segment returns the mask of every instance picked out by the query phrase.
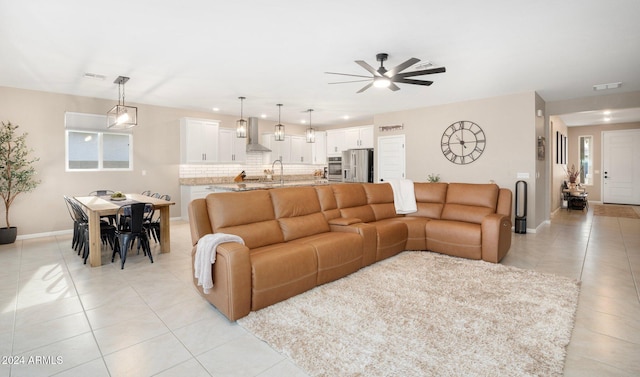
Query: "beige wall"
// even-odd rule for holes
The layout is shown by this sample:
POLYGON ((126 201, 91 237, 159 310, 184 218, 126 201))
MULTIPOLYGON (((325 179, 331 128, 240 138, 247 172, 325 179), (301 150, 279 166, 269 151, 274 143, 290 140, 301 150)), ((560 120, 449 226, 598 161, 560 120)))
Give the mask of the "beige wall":
POLYGON ((406 142, 406 175, 408 179, 424 182, 429 174, 440 174, 442 181, 451 182, 487 183, 494 180, 499 186, 514 190, 518 173, 529 173, 529 179, 524 179, 528 184, 528 201, 527 228, 535 228, 546 219, 544 212, 539 214, 537 201, 545 202, 546 190, 537 191, 536 174, 544 178, 545 163, 537 164, 537 135, 544 129, 544 120, 536 118, 536 108, 545 104, 533 91, 511 95, 377 115, 374 119, 376 137, 397 134, 405 134, 406 142), (479 159, 468 165, 456 165, 447 160, 441 152, 440 142, 442 134, 449 125, 459 120, 467 120, 475 122, 483 128, 487 139, 487 144, 485 150, 479 159), (404 124, 404 130, 380 133, 378 126, 404 124))

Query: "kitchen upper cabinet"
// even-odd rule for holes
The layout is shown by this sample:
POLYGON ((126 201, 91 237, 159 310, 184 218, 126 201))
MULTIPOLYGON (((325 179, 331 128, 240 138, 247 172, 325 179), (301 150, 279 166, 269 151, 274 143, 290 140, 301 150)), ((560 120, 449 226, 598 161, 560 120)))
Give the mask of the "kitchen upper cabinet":
POLYGON ((219 122, 214 120, 190 118, 182 118, 180 126, 180 139, 181 163, 189 164, 212 163, 217 162, 218 134, 219 122))
POLYGON ((236 130, 227 128, 219 128, 218 153, 218 162, 244 163, 246 160, 246 154, 247 138, 238 138, 236 135, 236 130))
POLYGON ((312 143, 306 143, 306 136, 293 136, 292 134, 290 141, 290 162, 292 163, 309 164, 313 163, 312 158, 312 143))
POLYGON ((277 159, 281 159, 284 164, 313 164, 313 145, 316 143, 307 143, 305 136, 295 135, 285 135, 285 141, 276 141, 273 133, 261 134, 261 143, 268 148, 271 149, 271 152, 265 152, 263 156, 263 163, 267 164, 271 164, 277 159))
POLYGON ((374 148, 374 129, 372 125, 370 126, 352 127, 340 129, 326 130, 327 157, 332 157, 341 156, 342 151, 350 149, 374 148))
POLYGON ((272 150, 269 152, 263 152, 263 163, 270 164, 277 159, 281 159, 283 163, 290 163, 290 144, 291 136, 285 135, 285 141, 276 141, 273 133, 261 134, 261 144, 272 150))
POLYGON ((374 147, 373 126, 364 126, 362 127, 357 127, 343 129, 345 130, 345 149, 372 148, 374 147))
POLYGON ((312 158, 313 164, 327 164, 327 133, 322 131, 316 131, 315 135, 316 137, 315 143, 312 143, 312 158))
POLYGON ((336 129, 334 130, 327 130, 326 133, 327 155, 329 157, 341 156, 342 151, 346 149, 345 146, 345 129, 336 129))

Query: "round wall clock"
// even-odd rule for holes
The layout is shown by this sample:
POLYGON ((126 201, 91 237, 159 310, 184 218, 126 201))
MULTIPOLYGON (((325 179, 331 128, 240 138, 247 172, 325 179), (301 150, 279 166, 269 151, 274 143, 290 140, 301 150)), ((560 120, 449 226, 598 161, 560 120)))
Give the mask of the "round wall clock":
POLYGON ((483 129, 477 124, 470 121, 458 121, 446 128, 442 136, 441 143, 442 152, 448 160, 456 164, 468 164, 478 159, 484 151, 486 144, 486 139, 483 129))

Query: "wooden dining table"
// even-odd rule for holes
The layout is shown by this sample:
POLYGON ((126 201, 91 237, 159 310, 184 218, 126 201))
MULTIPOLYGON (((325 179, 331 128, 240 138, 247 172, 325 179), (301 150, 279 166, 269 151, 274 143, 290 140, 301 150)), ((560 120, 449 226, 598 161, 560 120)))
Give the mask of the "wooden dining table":
POLYGON ((175 204, 175 202, 169 201, 140 194, 126 194, 126 201, 118 201, 112 200, 108 197, 94 196, 78 196, 74 197, 83 207, 87 213, 89 220, 89 259, 91 267, 97 267, 101 265, 101 252, 100 219, 102 216, 115 215, 121 205, 133 202, 151 203, 160 214, 160 249, 162 253, 170 253, 170 206, 175 204))

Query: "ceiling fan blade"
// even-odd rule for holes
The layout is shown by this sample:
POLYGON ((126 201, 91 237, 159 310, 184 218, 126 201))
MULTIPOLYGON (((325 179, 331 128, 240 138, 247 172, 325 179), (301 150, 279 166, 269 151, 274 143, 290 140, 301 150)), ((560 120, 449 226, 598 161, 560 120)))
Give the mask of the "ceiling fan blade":
POLYGON ((399 87, 392 82, 391 82, 389 86, 388 87, 390 90, 395 91, 400 90, 400 87, 399 87))
POLYGON ((372 82, 368 84, 358 91, 355 93, 361 93, 368 89, 369 88, 373 85, 373 82, 372 82))
POLYGON ((396 77, 404 78, 429 74, 441 73, 446 72, 446 68, 444 67, 437 67, 439 68, 434 68, 416 71, 410 72, 400 73, 396 74, 396 77))
POLYGON ((385 73, 385 76, 390 77, 394 76, 395 75, 409 67, 421 61, 420 60, 416 58, 412 58, 408 60, 391 69, 385 73))
POLYGON ((357 60, 356 63, 365 69, 376 77, 381 77, 382 75, 375 69, 367 63, 366 62, 361 60, 357 60))
POLYGON ((331 82, 327 84, 334 84, 351 83, 361 82, 370 81, 371 79, 370 77, 369 79, 363 80, 344 81, 340 82, 331 82))
POLYGON ((371 78, 370 76, 359 75, 349 74, 342 73, 330 72, 325 72, 325 74, 329 74, 340 75, 346 76, 359 77, 372 79, 371 78))
POLYGON ((418 85, 429 86, 434 83, 432 82, 434 81, 429 81, 410 79, 404 78, 394 79, 395 84, 396 83, 411 84, 418 85))

